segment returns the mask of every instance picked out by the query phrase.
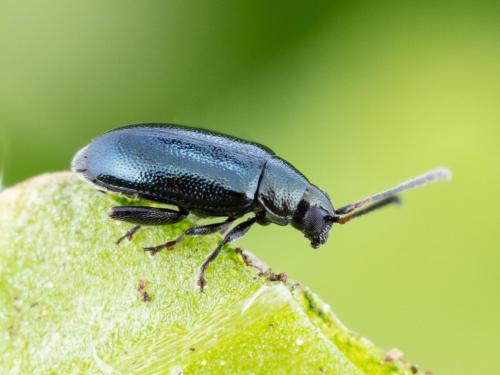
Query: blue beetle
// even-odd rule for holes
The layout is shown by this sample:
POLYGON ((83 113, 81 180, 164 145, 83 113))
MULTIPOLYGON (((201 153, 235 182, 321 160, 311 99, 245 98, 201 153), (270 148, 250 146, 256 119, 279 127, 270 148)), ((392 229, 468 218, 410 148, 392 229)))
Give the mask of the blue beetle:
POLYGON ((122 127, 108 132, 98 137, 77 153, 72 162, 72 170, 88 181, 102 189, 165 204, 177 206, 177 210, 145 206, 114 206, 109 212, 110 218, 137 224, 116 242, 119 243, 126 238, 130 240, 142 225, 163 225, 175 223, 183 219, 191 212, 197 215, 226 218, 222 222, 189 228, 177 238, 157 246, 144 248, 152 255, 165 248, 172 248, 188 235, 203 235, 230 230, 201 266, 198 283, 202 291, 206 284, 205 273, 208 266, 218 255, 224 245, 242 236, 256 223, 263 225, 272 223, 280 225, 291 225, 302 232, 315 249, 324 244, 334 223, 342 224, 376 209, 399 201, 396 194, 407 189, 431 181, 450 177, 449 171, 443 168, 436 169, 386 191, 371 196, 338 209, 334 208, 328 195, 310 182, 307 178, 289 163, 275 154, 272 150, 262 145, 210 131, 172 124, 139 124, 122 127), (239 218, 252 212, 253 216, 234 226, 239 218))

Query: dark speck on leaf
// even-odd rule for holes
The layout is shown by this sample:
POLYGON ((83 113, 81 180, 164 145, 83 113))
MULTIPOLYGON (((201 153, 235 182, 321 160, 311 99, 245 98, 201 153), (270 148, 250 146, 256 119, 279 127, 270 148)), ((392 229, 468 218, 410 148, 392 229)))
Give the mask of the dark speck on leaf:
POLYGON ((151 298, 145 289, 146 287, 146 280, 142 279, 139 280, 138 290, 142 301, 146 303, 150 302, 151 300, 151 298))
POLYGON ((269 280, 272 281, 277 281, 286 282, 288 278, 288 276, 284 273, 277 273, 279 274, 274 273, 270 273, 270 274, 268 277, 269 280))

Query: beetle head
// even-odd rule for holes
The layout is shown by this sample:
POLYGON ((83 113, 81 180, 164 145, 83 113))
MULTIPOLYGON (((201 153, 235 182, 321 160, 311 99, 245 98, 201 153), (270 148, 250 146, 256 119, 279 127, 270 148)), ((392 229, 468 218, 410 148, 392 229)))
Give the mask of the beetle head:
POLYGON ((329 232, 334 221, 334 210, 331 202, 327 194, 319 189, 315 185, 310 185, 306 190, 300 202, 293 218, 292 225, 304 233, 305 237, 309 239, 313 248, 318 248, 327 241, 329 232))

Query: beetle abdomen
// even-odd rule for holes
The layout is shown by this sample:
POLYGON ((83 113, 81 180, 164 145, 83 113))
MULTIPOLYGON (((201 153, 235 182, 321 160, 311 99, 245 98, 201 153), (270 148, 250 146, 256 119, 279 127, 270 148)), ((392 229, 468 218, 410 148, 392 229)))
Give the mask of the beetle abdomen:
POLYGON ((273 156, 273 152, 262 146, 209 132, 176 126, 139 125, 116 129, 95 139, 74 158, 74 169, 81 172, 86 179, 109 190, 130 194, 135 194, 146 199, 177 205, 184 208, 207 214, 224 216, 240 214, 250 210, 254 200, 261 173, 267 159, 273 156))

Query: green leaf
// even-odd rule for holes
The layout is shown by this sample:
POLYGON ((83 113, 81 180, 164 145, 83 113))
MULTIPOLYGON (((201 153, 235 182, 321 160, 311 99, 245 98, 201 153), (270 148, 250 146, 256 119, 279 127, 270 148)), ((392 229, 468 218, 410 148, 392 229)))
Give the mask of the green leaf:
MULTIPOLYGON (((246 373, 413 374, 418 370, 403 359, 398 351, 386 352, 374 346, 367 340, 347 330, 319 298, 299 283, 270 281, 257 268, 246 265, 242 256, 227 245, 207 273, 208 288, 202 294, 195 286, 199 266, 221 238, 217 235, 187 238, 172 251, 165 250, 154 256, 145 255, 142 246, 159 244, 178 235, 193 223, 187 220, 176 225, 141 229, 131 242, 124 241, 119 247, 113 242, 129 229, 130 225, 108 219, 106 212, 117 202, 67 172, 40 176, 0 193, 0 373, 111 373, 133 374, 246 373)), ((261 262, 249 253, 245 253, 256 265, 261 262)))

